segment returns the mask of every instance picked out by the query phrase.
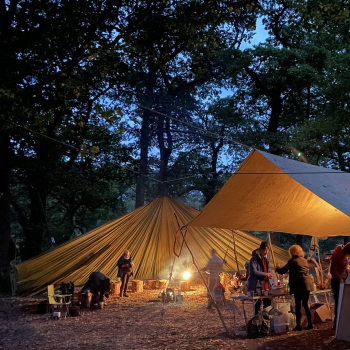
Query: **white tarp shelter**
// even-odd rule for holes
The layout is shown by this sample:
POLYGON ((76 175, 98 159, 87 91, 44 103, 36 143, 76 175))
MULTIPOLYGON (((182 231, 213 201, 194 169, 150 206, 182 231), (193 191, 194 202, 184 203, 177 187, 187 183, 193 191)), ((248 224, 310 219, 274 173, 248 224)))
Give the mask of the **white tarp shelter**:
POLYGON ((350 173, 343 172, 288 159, 260 151, 253 150, 214 198, 207 205, 200 214, 191 221, 189 226, 195 226, 256 231, 271 231, 314 236, 327 236, 350 235, 350 173))

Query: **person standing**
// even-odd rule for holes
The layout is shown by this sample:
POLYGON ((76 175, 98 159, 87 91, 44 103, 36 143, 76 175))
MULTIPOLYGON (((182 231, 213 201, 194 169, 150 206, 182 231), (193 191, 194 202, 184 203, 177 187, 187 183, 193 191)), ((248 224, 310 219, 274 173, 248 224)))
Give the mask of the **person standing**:
POLYGON ((216 250, 212 248, 212 253, 211 251, 212 256, 209 260, 207 265, 203 268, 202 267, 201 271, 209 271, 210 275, 209 280, 209 287, 208 300, 208 304, 207 309, 210 310, 213 303, 212 299, 210 294, 212 294, 214 290, 214 288, 218 285, 220 281, 220 277, 219 275, 221 272, 223 268, 223 260, 220 259, 216 254, 216 250))
POLYGON ((125 297, 129 297, 127 293, 127 289, 129 280, 131 278, 129 277, 133 275, 133 263, 132 259, 128 250, 125 250, 123 255, 122 256, 118 261, 117 266, 118 264, 118 272, 117 277, 121 277, 120 297, 124 296, 125 297))
POLYGON ((299 245, 294 245, 289 248, 289 253, 291 258, 286 265, 282 267, 276 266, 275 271, 280 274, 284 274, 289 271, 289 280, 290 294, 294 294, 295 303, 296 311, 296 326, 292 331, 301 331, 301 305, 303 305, 307 319, 308 323, 304 330, 313 329, 311 317, 311 313, 309 308, 308 303, 310 293, 313 289, 313 282, 309 273, 309 268, 307 260, 304 257, 304 253, 302 249, 299 245))
MULTIPOLYGON (((263 290, 269 290, 269 280, 273 278, 272 271, 270 267, 270 260, 269 251, 268 246, 269 248, 268 242, 262 241, 258 249, 254 250, 252 253, 252 258, 250 259, 249 268, 248 291, 254 291, 255 293, 259 281, 263 290)), ((255 305, 255 315, 259 313, 261 306, 261 299, 258 299, 255 305)), ((267 298, 263 298, 263 307, 265 308, 271 305, 271 300, 267 298)))
POLYGON ((332 287, 335 304, 334 312, 335 314, 334 320, 333 329, 336 329, 337 323, 337 315, 338 309, 339 295, 340 283, 344 283, 348 275, 349 267, 348 261, 350 254, 350 243, 347 243, 345 246, 339 245, 336 247, 332 254, 330 264, 330 273, 332 277, 331 280, 331 287, 332 287))

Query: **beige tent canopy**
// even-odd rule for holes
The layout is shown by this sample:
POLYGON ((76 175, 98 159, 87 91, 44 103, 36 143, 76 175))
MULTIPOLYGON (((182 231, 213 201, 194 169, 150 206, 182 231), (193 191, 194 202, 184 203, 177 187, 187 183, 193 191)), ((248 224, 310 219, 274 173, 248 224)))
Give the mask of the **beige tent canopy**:
POLYGON ((291 160, 259 151, 253 150, 237 170, 218 193, 203 210, 189 225, 193 226, 260 231, 272 231, 308 235, 319 237, 324 236, 350 235, 350 174, 343 172, 291 160))
MULTIPOLYGON (((185 225, 195 217, 200 212, 171 198, 166 197, 156 199, 152 202, 122 217, 108 223, 80 237, 66 243, 40 256, 17 265, 19 274, 18 283, 22 294, 33 294, 44 290, 48 284, 58 285, 63 281, 67 282, 72 281, 77 285, 85 283, 90 273, 94 271, 100 271, 113 279, 117 276, 117 261, 127 247, 130 251, 135 264, 135 278, 168 278, 172 262, 175 256, 173 252, 175 237, 177 233, 177 252, 182 241, 174 214, 178 217, 180 225, 185 225)), ((236 270, 231 231, 227 230, 190 227, 187 232, 186 239, 195 257, 197 264, 202 268, 207 262, 212 248, 216 248, 219 256, 223 258, 228 248, 227 258, 228 264, 227 269, 236 270)), ((252 250, 256 249, 261 241, 255 237, 246 233, 238 231, 236 236, 237 258, 240 268, 250 259, 252 250)), ((289 259, 287 252, 277 247, 274 250, 277 262, 282 265, 289 259)), ((175 266, 183 262, 184 254, 191 261, 186 248, 180 258, 175 260, 175 266)))

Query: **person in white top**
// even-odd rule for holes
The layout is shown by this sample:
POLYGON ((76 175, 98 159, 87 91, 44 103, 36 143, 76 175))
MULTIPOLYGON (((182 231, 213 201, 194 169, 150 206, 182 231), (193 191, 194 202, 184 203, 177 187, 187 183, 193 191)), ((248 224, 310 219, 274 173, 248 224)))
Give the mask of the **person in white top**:
MULTIPOLYGON (((202 267, 201 271, 209 271, 210 275, 209 280, 209 289, 210 293, 213 293, 214 288, 220 283, 220 278, 219 274, 222 272, 223 266, 223 260, 220 259, 216 254, 216 250, 212 248, 212 256, 209 260, 207 265, 203 268, 202 267)), ((208 294, 208 304, 207 309, 210 310, 212 304, 210 294, 208 294)))

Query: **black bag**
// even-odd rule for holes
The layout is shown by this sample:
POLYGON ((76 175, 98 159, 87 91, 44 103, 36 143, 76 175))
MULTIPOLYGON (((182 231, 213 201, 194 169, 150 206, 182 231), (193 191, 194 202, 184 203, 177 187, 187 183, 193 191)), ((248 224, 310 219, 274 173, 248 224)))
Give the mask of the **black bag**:
POLYGON ((39 303, 37 307, 37 312, 35 313, 40 314, 44 314, 48 313, 48 305, 47 301, 43 301, 39 303))
POLYGON ((269 321, 265 320, 265 319, 258 315, 256 315, 248 322, 247 331, 247 338, 252 339, 264 337, 268 335, 269 331, 268 332, 269 326, 269 321), (259 321, 259 317, 261 318, 260 323, 259 321))

